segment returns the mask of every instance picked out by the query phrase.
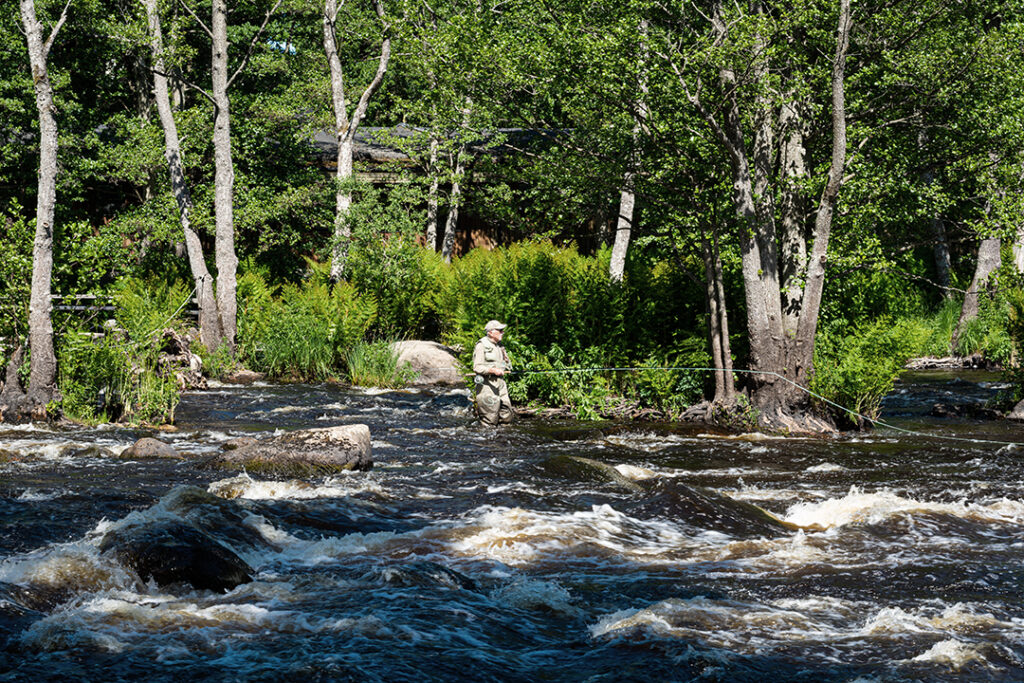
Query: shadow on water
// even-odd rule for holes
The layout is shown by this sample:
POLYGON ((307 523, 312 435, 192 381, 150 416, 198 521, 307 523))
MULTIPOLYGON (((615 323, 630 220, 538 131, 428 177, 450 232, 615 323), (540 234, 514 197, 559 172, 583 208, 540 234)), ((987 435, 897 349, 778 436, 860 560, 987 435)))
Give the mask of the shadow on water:
MULTIPOLYGON (((672 425, 602 424, 531 420, 500 431, 472 425, 464 392, 353 392, 323 385, 226 388, 185 397, 176 433, 160 435, 193 460, 216 452, 231 438, 257 432, 360 422, 370 425, 376 465, 372 471, 307 482, 261 480, 243 474, 200 470, 191 462, 127 462, 110 457, 141 434, 115 430, 21 434, 0 432, 0 447, 20 458, 0 469, 0 680, 23 681, 50 677, 108 681, 224 678, 230 680, 572 680, 850 681, 854 680, 1007 681, 1024 679, 1024 561, 1021 451, 1011 447, 876 432, 828 439, 768 439, 672 425), (159 573, 171 560, 152 562, 154 537, 165 551, 200 558, 230 553, 250 574, 233 587, 197 588, 181 575, 159 573)), ((1006 442, 1022 436, 1016 426, 931 417, 921 406, 959 387, 926 377, 907 382, 887 406, 887 417, 900 425, 963 438, 997 434, 1006 442)), ((971 387, 961 392, 973 400, 991 387, 971 387)))

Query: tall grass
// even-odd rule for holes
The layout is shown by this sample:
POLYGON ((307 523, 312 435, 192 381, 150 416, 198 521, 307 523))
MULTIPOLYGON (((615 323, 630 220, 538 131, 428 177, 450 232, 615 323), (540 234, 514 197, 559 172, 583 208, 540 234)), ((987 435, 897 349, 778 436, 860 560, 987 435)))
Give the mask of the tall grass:
POLYGON ((368 387, 391 388, 399 388, 405 386, 415 378, 415 373, 406 362, 400 366, 398 354, 392 343, 384 341, 358 342, 345 354, 348 378, 353 385, 368 387))

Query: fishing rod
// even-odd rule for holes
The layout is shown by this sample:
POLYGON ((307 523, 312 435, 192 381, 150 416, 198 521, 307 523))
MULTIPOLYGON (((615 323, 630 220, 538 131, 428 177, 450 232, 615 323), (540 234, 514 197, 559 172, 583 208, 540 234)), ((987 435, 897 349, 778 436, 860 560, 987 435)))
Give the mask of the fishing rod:
MULTIPOLYGON (((909 435, 972 443, 986 443, 1017 447, 1024 445, 1018 442, 960 437, 945 435, 931 434, 897 426, 861 413, 840 404, 774 371, 768 371, 744 369, 730 369, 699 366, 630 366, 626 367, 581 367, 539 370, 507 370, 506 375, 564 374, 577 373, 623 371, 693 371, 742 373, 752 375, 772 376, 791 385, 826 404, 874 425, 909 435)), ((477 373, 467 373, 467 375, 474 375, 477 373)))

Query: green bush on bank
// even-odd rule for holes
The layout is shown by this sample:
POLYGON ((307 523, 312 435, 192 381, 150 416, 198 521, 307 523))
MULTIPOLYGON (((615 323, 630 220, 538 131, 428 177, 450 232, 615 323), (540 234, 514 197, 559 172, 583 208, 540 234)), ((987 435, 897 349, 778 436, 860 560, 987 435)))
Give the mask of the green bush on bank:
POLYGON ((239 352, 246 364, 273 377, 300 380, 321 380, 339 372, 343 365, 345 354, 362 339, 377 317, 377 304, 374 297, 359 293, 353 285, 347 282, 329 283, 321 269, 301 283, 273 287, 256 271, 246 273, 239 278, 239 352))
POLYGON ((161 350, 160 338, 164 330, 170 329, 183 334, 185 327, 181 314, 192 295, 184 284, 126 279, 121 282, 113 296, 116 325, 106 328, 100 338, 79 324, 70 325, 57 339, 58 383, 62 396, 59 408, 70 418, 88 422, 118 420, 134 424, 172 422, 180 397, 177 381, 170 369, 161 367, 158 361, 161 350))
POLYGON ((810 385, 812 391, 845 408, 849 412, 839 411, 834 405, 824 404, 821 408, 857 425, 861 420, 855 414, 873 418, 877 417, 882 399, 891 389, 908 359, 919 354, 932 332, 920 318, 906 318, 898 320, 884 317, 872 322, 861 324, 850 330, 838 327, 820 329, 816 337, 814 360, 815 373, 810 385))

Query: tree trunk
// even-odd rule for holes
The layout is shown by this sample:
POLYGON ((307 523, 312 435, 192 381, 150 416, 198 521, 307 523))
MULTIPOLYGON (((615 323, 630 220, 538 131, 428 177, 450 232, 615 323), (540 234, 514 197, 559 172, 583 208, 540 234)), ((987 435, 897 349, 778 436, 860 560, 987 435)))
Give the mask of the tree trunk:
POLYGON ((614 282, 621 282, 624 277, 625 262, 632 231, 635 202, 635 193, 634 184, 636 177, 635 169, 631 168, 624 175, 614 239, 609 268, 610 279, 614 282))
POLYGON ((149 26, 154 67, 153 72, 155 101, 159 114, 165 142, 165 156, 170 174, 172 191, 178 207, 189 262, 198 300, 200 340, 209 351, 215 350, 222 342, 222 332, 213 288, 214 281, 206 265, 199 236, 190 225, 190 214, 193 206, 189 189, 183 170, 179 137, 170 102, 168 83, 163 56, 162 31, 157 0, 144 0, 149 26))
POLYGON ((933 248, 933 253, 935 264, 937 281, 943 290, 943 298, 948 299, 953 299, 951 272, 951 261, 948 240, 944 221, 940 216, 936 216, 931 219, 932 234, 935 241, 933 248))
POLYGON ((713 366, 719 370, 714 374, 715 386, 713 402, 731 404, 735 398, 735 386, 732 373, 732 364, 727 312, 725 302, 721 261, 716 232, 710 239, 705 232, 702 236, 702 252, 705 268, 705 283, 713 366))
POLYGON ((971 284, 964 298, 961 314, 951 339, 950 350, 951 354, 956 354, 961 335, 967 323, 978 316, 980 304, 979 292, 986 287, 992 275, 1001 265, 1001 240, 997 237, 983 239, 979 245, 976 268, 971 284))
POLYGON ((25 32, 34 84, 40 129, 40 154, 35 235, 34 239, 29 321, 30 375, 26 406, 18 412, 31 414, 35 418, 45 417, 47 403, 58 397, 56 386, 57 363, 55 357, 51 316, 51 280, 53 264, 53 238, 56 191, 58 137, 54 111, 52 87, 48 77, 47 59, 50 47, 66 17, 66 8, 49 37, 44 42, 42 25, 37 19, 33 0, 20 0, 21 17, 25 32))
POLYGON ((212 81, 212 94, 215 110, 213 139, 215 162, 215 255, 217 274, 216 296, 223 341, 233 353, 235 348, 236 322, 236 283, 237 257, 234 246, 233 201, 234 176, 230 127, 230 105, 227 91, 229 82, 228 71, 227 8, 226 0, 212 0, 212 55, 211 59, 212 81))
MULTIPOLYGON (((845 171, 847 143, 845 93, 845 69, 851 23, 850 0, 840 0, 836 50, 832 73, 832 140, 831 161, 828 179, 819 202, 814 228, 812 249, 808 264, 807 275, 797 332, 788 360, 788 369, 796 383, 806 387, 813 373, 813 361, 814 345, 825 278, 825 268, 834 212, 845 171)), ((797 395, 800 401, 807 402, 807 394, 794 389, 790 395, 797 395)))
POLYGON ((805 107, 792 96, 782 105, 779 119, 782 142, 780 149, 780 162, 782 179, 780 208, 781 228, 781 280, 784 327, 788 334, 796 333, 803 294, 803 282, 806 266, 805 205, 802 182, 807 177, 805 138, 806 133, 805 116, 805 107))
POLYGON ((427 201, 427 219, 426 242, 428 247, 432 250, 437 251, 439 188, 439 177, 437 168, 439 145, 439 141, 436 134, 431 133, 429 148, 429 161, 428 172, 430 179, 427 201))
MULTIPOLYGON (((465 172, 465 162, 468 151, 468 143, 462 142, 456 152, 453 178, 449 200, 449 208, 446 220, 442 243, 442 256, 446 262, 450 263, 454 253, 455 234, 462 197, 461 183, 465 172)), ((462 112, 463 116, 462 126, 463 134, 468 134, 472 105, 472 100, 466 96, 465 105, 462 112)))
POLYGON ((636 192, 635 184, 640 168, 641 162, 638 150, 642 123, 648 118, 647 103, 647 81, 646 77, 648 21, 643 18, 639 23, 638 32, 640 43, 640 55, 636 118, 631 137, 631 156, 628 167, 624 175, 614 239, 609 268, 610 279, 614 282, 622 282, 624 275, 625 263, 633 227, 636 192))
POLYGON ((445 223, 441 253, 446 263, 451 263, 454 253, 455 236, 462 197, 461 188, 461 179, 464 172, 464 146, 460 146, 456 153, 456 159, 454 169, 454 176, 450 191, 448 212, 445 223))
POLYGON ((336 176, 336 208, 330 277, 335 281, 342 279, 345 274, 351 235, 350 211, 352 202, 351 182, 353 175, 352 154, 357 130, 366 112, 370 99, 380 87, 390 59, 390 37, 381 0, 375 0, 374 7, 385 31, 376 73, 372 81, 363 92, 351 116, 349 116, 345 92, 344 73, 338 51, 338 37, 336 24, 338 11, 338 0, 325 0, 323 23, 323 41, 331 76, 332 101, 335 115, 335 135, 338 145, 336 176))

